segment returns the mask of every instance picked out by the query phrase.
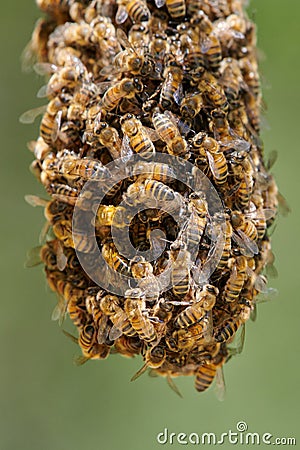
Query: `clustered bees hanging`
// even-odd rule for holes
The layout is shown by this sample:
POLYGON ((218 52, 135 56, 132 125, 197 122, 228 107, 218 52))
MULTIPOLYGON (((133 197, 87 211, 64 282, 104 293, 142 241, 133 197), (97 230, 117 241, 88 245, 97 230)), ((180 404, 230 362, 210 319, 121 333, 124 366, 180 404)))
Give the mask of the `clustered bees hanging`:
POLYGON ((236 333, 255 312, 257 294, 266 290, 266 278, 261 272, 267 267, 271 267, 273 256, 267 231, 277 212, 278 190, 263 161, 263 147, 259 136, 261 95, 256 55, 256 29, 243 10, 243 0, 115 0, 74 1, 36 0, 45 15, 36 25, 26 55, 37 55, 36 72, 48 75, 48 82, 38 94, 49 98, 46 108, 26 112, 22 118, 23 122, 31 122, 37 113, 43 113, 38 139, 29 145, 35 156, 31 168, 52 198, 48 201, 28 195, 29 202, 43 205, 52 235, 39 250, 49 285, 60 297, 53 316, 60 319, 67 311, 78 331, 78 341, 84 359, 106 359, 112 350, 126 356, 142 355, 145 363, 133 380, 148 368, 154 373, 167 377, 169 384, 176 389, 171 378, 183 375, 195 375, 195 388, 200 392, 207 389, 225 362, 240 349, 229 347, 236 333), (72 235, 74 205, 89 180, 109 180, 109 163, 116 161, 128 176, 116 183, 97 205, 86 194, 76 206, 89 223, 93 217, 97 245, 86 235, 72 235), (191 187, 177 177, 186 162, 199 170, 217 192, 222 210, 211 212, 207 186, 199 180, 191 187), (98 249, 107 266, 97 266, 99 278, 105 280, 105 288, 94 282, 80 263, 80 255, 95 256, 98 249), (118 249, 111 232, 113 221, 118 231, 128 227, 131 242, 137 254, 129 259, 118 249), (197 276, 216 249, 220 251, 218 261, 206 278, 197 276), (116 294, 117 282, 111 271, 131 279, 122 295, 116 294), (126 221, 126 208, 139 205, 138 214, 126 221), (159 278, 167 270, 171 286, 164 290, 159 278), (173 158, 177 171, 171 165, 156 160, 157 155, 173 158), (138 252, 156 251, 156 258, 149 261, 138 252), (134 154, 135 162, 131 171, 125 171, 134 154), (178 220, 172 215, 176 209, 178 220))

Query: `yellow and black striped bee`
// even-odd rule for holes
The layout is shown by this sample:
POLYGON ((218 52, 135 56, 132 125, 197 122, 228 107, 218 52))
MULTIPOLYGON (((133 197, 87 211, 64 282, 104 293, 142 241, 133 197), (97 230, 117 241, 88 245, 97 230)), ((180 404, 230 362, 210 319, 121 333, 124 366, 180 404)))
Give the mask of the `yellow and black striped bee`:
POLYGON ((120 122, 124 137, 121 151, 123 155, 129 153, 131 148, 136 153, 145 159, 150 159, 154 156, 155 152, 155 148, 153 143, 146 128, 142 125, 141 121, 137 119, 134 115, 130 114, 126 114, 121 118, 120 122))
POLYGON ((154 127, 162 141, 166 143, 167 147, 167 150, 171 155, 184 157, 188 155, 188 148, 186 140, 182 137, 177 125, 175 123, 173 115, 168 111, 162 113, 155 111, 152 117, 154 127))
POLYGON ((175 60, 171 59, 167 65, 164 71, 163 76, 165 81, 163 82, 160 93, 160 98, 159 102, 162 108, 165 110, 171 109, 174 103, 181 104, 183 72, 182 68, 175 60))
POLYGON ((125 22, 129 16, 133 23, 138 22, 136 23, 146 22, 149 20, 151 15, 145 1, 141 0, 117 0, 118 8, 115 19, 117 24, 119 25, 125 22))
POLYGON ((107 111, 111 111, 117 107, 123 98, 133 98, 137 93, 141 93, 143 90, 143 85, 141 81, 137 78, 129 79, 131 78, 123 78, 122 80, 114 83, 110 82, 104 82, 101 84, 99 86, 100 91, 105 92, 101 100, 101 107, 107 111))

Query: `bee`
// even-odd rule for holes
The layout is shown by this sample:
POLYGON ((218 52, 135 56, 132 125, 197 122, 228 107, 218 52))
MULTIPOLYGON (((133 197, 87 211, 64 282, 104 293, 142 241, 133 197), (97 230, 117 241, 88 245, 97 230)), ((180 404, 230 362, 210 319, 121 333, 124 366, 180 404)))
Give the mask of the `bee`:
POLYGON ((170 15, 173 19, 178 20, 182 18, 186 15, 186 1, 184 0, 164 0, 164 1, 160 3, 164 4, 165 2, 168 11, 170 15))
POLYGON ((231 251, 231 240, 233 233, 233 229, 230 220, 230 215, 221 213, 216 213, 213 218, 214 226, 219 233, 223 233, 224 241, 224 245, 220 259, 217 266, 217 270, 224 270, 228 265, 228 261, 230 257, 231 251), (225 221, 224 232, 222 229, 222 225, 225 221))
POLYGON ((204 105, 204 101, 203 98, 202 93, 198 92, 185 96, 181 103, 180 107, 180 111, 183 118, 192 119, 197 115, 199 114, 202 109, 204 105))
POLYGON ((260 108, 260 103, 251 92, 245 92, 244 95, 244 100, 251 127, 255 130, 256 134, 260 132, 260 113, 259 106, 260 108))
POLYGON ((204 316, 206 312, 211 311, 216 301, 216 298, 219 292, 217 288, 212 285, 206 284, 201 291, 197 291, 196 298, 196 302, 189 306, 180 313, 177 317, 175 321, 176 326, 180 328, 187 328, 195 324, 201 320, 204 316))
POLYGON ((101 144, 102 145, 107 148, 110 154, 113 159, 118 159, 121 154, 121 140, 119 136, 118 132, 115 128, 110 126, 105 122, 100 122, 100 115, 98 115, 94 121, 93 136, 97 136, 98 139, 101 144))
POLYGON ((232 58, 224 58, 221 63, 220 70, 221 77, 220 80, 225 92, 229 102, 234 102, 238 100, 241 88, 244 86, 243 80, 243 76, 239 67, 239 63, 236 59, 232 58))
POLYGON ((56 158, 52 158, 50 157, 44 160, 42 167, 45 172, 57 174, 56 173, 69 177, 80 177, 88 180, 92 178, 96 180, 105 178, 109 176, 109 171, 103 165, 100 161, 87 158, 80 158, 76 156, 69 152, 66 151, 61 154, 58 154, 56 158))
POLYGON ((223 343, 229 341, 235 334, 240 327, 249 319, 251 311, 250 307, 244 305, 242 310, 237 314, 224 320, 221 325, 214 329, 214 338, 216 342, 223 343))
POLYGON ((85 326, 86 322, 86 316, 87 312, 85 306, 84 298, 83 296, 78 298, 73 298, 68 302, 67 306, 68 314, 74 325, 81 329, 85 326))
POLYGON ((136 330, 132 326, 128 319, 126 314, 120 305, 120 300, 117 296, 107 295, 101 299, 100 306, 101 309, 106 316, 109 317, 114 326, 110 329, 109 339, 114 340, 118 339, 123 333, 127 336, 132 336, 136 335, 136 330))
POLYGON ((139 180, 144 180, 148 178, 165 183, 169 183, 176 178, 175 172, 169 165, 162 163, 151 162, 151 163, 144 161, 136 163, 133 169, 132 174, 138 177, 139 180))
POLYGON ((244 285, 246 278, 246 273, 248 265, 247 260, 245 256, 238 256, 236 259, 231 271, 230 275, 225 285, 223 297, 226 302, 232 302, 236 301, 239 297, 244 285))
POLYGON ((176 241, 171 244, 170 251, 170 256, 172 264, 171 267, 171 276, 172 290, 175 295, 179 297, 183 297, 188 294, 191 286, 192 278, 190 272, 191 265, 192 265, 190 252, 188 251, 185 243, 180 241, 176 241))
POLYGON ((253 65, 247 56, 243 58, 239 59, 239 64, 242 76, 243 76, 244 81, 255 97, 255 98, 259 98, 260 94, 260 82, 257 67, 253 66, 253 65))
POLYGON ((104 110, 109 111, 115 109, 123 98, 134 98, 135 94, 143 91, 143 85, 138 78, 129 79, 131 78, 124 78, 120 81, 116 82, 113 84, 110 82, 105 82, 99 85, 100 89, 105 91, 104 95, 101 100, 101 106, 104 110))
MULTIPOLYGON (((236 197, 235 201, 238 207, 243 209, 247 207, 249 203, 250 199, 252 195, 254 184, 254 171, 252 166, 249 160, 245 158, 243 154, 241 154, 242 160, 241 164, 237 164, 235 162, 233 157, 231 166, 235 177, 238 183, 238 188, 236 192, 236 197)), ((238 163, 238 158, 236 162, 238 163)))
POLYGON ((131 28, 129 29, 128 34, 128 39, 131 45, 135 48, 136 48, 140 47, 141 43, 145 46, 148 46, 149 42, 149 27, 144 24, 133 24, 131 28))
POLYGON ((233 238, 237 243, 240 247, 242 252, 244 251, 246 255, 251 257, 254 254, 258 254, 258 248, 255 242, 258 236, 256 227, 254 223, 250 220, 245 219, 244 215, 239 211, 232 211, 231 216, 231 223, 233 227, 237 234, 233 234, 233 238))
POLYGON ((153 324, 147 316, 145 312, 146 310, 145 297, 140 287, 135 289, 130 289, 125 292, 125 298, 124 308, 128 318, 132 326, 136 331, 141 339, 149 344, 154 345, 154 342, 157 342, 158 338, 155 328, 153 324))
POLYGON ((124 135, 122 147, 127 154, 129 144, 133 151, 145 159, 150 159, 154 156, 155 152, 155 148, 152 142, 146 129, 138 119, 134 115, 130 114, 127 114, 120 119, 121 127, 124 135))
POLYGON ((135 256, 131 261, 131 270, 132 276, 136 279, 138 283, 138 287, 142 290, 145 296, 146 301, 153 303, 157 302, 159 297, 160 292, 160 288, 159 283, 153 273, 153 268, 150 262, 145 261, 143 257, 139 256, 135 256))
POLYGON ((163 62, 165 58, 169 51, 170 47, 168 40, 167 34, 163 31, 156 32, 152 34, 151 39, 149 43, 149 51, 156 61, 163 62))
POLYGON ((159 113, 157 110, 152 117, 153 124, 155 129, 163 142, 167 143, 167 150, 169 154, 176 156, 187 156, 188 149, 186 140, 182 137, 172 115, 168 110, 163 113, 159 113))
POLYGON ((104 243, 102 247, 102 256, 112 269, 126 276, 130 276, 131 271, 130 268, 128 260, 121 255, 119 253, 117 249, 113 243, 104 243))
POLYGON ((199 34, 194 28, 190 28, 185 25, 187 24, 181 24, 177 28, 180 33, 180 41, 181 49, 183 56, 184 67, 186 71, 193 71, 200 67, 204 69, 204 58, 200 44, 200 38, 199 34))
MULTIPOLYGON (((198 88, 202 93, 202 94, 215 108, 219 108, 225 113, 228 109, 228 101, 222 86, 218 82, 214 75, 208 71, 204 71, 202 76, 198 84, 198 88)), ((201 74, 201 69, 200 72, 201 74)))
POLYGON ((212 71, 217 71, 220 65, 222 58, 222 50, 220 42, 217 35, 214 32, 214 28, 212 23, 208 17, 202 10, 198 10, 194 15, 191 21, 192 26, 196 27, 197 30, 200 34, 201 48, 202 52, 205 56, 209 67, 212 71))
POLYGON ((140 354, 141 350, 142 343, 139 337, 128 337, 124 335, 122 335, 114 342, 114 346, 117 352, 123 355, 123 356, 132 357, 137 354, 140 354))
MULTIPOLYGON (((108 337, 111 329, 111 327, 108 322, 108 317, 105 315, 100 307, 101 300, 103 297, 103 291, 99 290, 95 295, 87 295, 85 301, 86 305, 86 309, 93 319, 96 331, 96 340, 98 344, 105 344, 109 341, 108 337)), ((111 296, 112 300, 115 296, 111 296)))
POLYGON ((165 80, 162 85, 160 93, 160 98, 159 103, 163 109, 169 109, 173 107, 174 101, 178 104, 180 104, 182 95, 182 89, 183 71, 181 66, 174 60, 172 58, 166 66, 164 70, 163 76, 165 80))
MULTIPOLYGON (((221 368, 223 363, 222 361, 222 364, 217 364, 213 362, 206 362, 198 366, 198 367, 195 372, 195 389, 199 392, 203 392, 208 389, 214 380, 217 375, 218 377, 218 372, 221 368)), ((221 389, 224 390, 223 386, 224 384, 223 380, 224 379, 220 378, 222 381, 221 380, 220 382, 218 378, 218 383, 222 385, 221 389)))
POLYGON ((228 167, 226 158, 221 150, 220 152, 220 147, 218 143, 215 139, 208 136, 203 132, 199 132, 192 140, 192 147, 203 156, 206 156, 207 158, 210 169, 217 184, 221 185, 226 183, 228 174, 228 167))
POLYGON ((170 188, 166 185, 163 183, 156 180, 146 179, 143 184, 145 195, 150 197, 158 202, 171 202, 175 201, 176 198, 174 190, 170 188))
POLYGON ((191 214, 185 225, 184 236, 186 240, 187 246, 188 251, 192 252, 195 247, 199 246, 206 229, 208 213, 208 206, 204 195, 200 192, 195 192, 190 194, 189 198, 190 200, 188 208, 190 210, 191 214))
POLYGON ((145 358, 145 363, 143 367, 131 378, 131 381, 134 381, 148 369, 146 368, 153 368, 153 369, 161 367, 166 359, 166 351, 164 346, 162 345, 155 345, 157 346, 151 347, 146 351, 145 358))
POLYGON ((96 331, 95 327, 91 324, 86 324, 83 328, 80 333, 79 337, 78 342, 80 346, 84 357, 81 361, 82 363, 89 359, 104 359, 108 357, 110 349, 108 345, 102 344, 98 344, 96 338, 96 331))
POLYGON ((55 22, 51 19, 41 18, 36 23, 30 40, 23 51, 22 56, 22 69, 27 72, 31 70, 33 62, 36 60, 45 62, 48 58, 48 51, 47 44, 49 36, 52 32, 55 26, 55 22))
POLYGON ((143 0, 117 0, 118 10, 117 10, 115 19, 117 24, 119 25, 125 22, 127 19, 129 17, 133 23, 147 22, 151 16, 150 12, 146 4, 143 0))
POLYGON ((210 131, 214 134, 214 138, 225 148, 230 148, 234 147, 236 151, 245 155, 249 152, 250 148, 250 143, 236 135, 230 127, 228 122, 227 115, 223 110, 219 109, 215 109, 210 113, 211 117, 211 121, 209 124, 210 131))
POLYGON ((222 46, 224 56, 230 56, 234 54, 243 57, 243 46, 245 45, 246 33, 246 22, 244 18, 238 15, 234 14, 230 14, 226 19, 222 18, 222 19, 218 21, 214 27, 214 32, 217 36, 222 46))
POLYGON ((141 251, 145 251, 149 249, 149 243, 147 239, 147 232, 148 226, 142 222, 138 221, 133 224, 130 231, 131 231, 130 237, 135 248, 141 251))

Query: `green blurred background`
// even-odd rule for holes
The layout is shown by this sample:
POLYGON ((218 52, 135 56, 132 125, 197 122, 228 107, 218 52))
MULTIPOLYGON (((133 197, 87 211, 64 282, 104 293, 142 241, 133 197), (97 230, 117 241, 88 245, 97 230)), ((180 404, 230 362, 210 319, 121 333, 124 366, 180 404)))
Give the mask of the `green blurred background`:
MULTIPOLYGON (((279 277, 270 284, 279 289, 279 296, 272 302, 260 305, 257 322, 248 324, 245 348, 241 355, 231 360, 225 368, 227 395, 223 403, 217 402, 212 389, 202 395, 197 395, 191 378, 176 380, 185 398, 180 399, 168 387, 164 379, 152 379, 145 375, 132 384, 129 379, 141 365, 141 361, 114 356, 103 362, 92 362, 78 368, 72 362, 73 356, 78 353, 73 343, 66 339, 58 325, 49 319, 57 298, 47 290, 41 268, 27 270, 23 268, 26 251, 37 244, 39 232, 44 222, 41 210, 32 208, 25 203, 24 195, 30 193, 43 194, 42 189, 27 169, 32 157, 25 143, 37 136, 37 126, 23 126, 17 120, 23 111, 42 104, 35 95, 42 82, 34 73, 28 75, 21 73, 19 59, 22 49, 29 39, 34 24, 39 15, 33 0, 1 2, 0 33, 1 68, 0 79, 1 192, 1 254, 2 300, 0 320, 1 324, 0 450, 80 450, 117 449, 146 450, 158 447, 155 436, 166 427, 172 432, 225 432, 229 429, 235 430, 237 421, 246 420, 250 431, 269 432, 276 436, 298 436, 300 395, 299 322, 300 314, 299 291, 299 178, 300 162, 298 146, 299 135, 300 73, 300 60, 298 56, 300 3, 296 0, 289 0, 283 8, 282 0, 252 0, 249 12, 258 25, 259 46, 263 51, 261 66, 267 110, 267 124, 263 133, 266 151, 279 150, 279 160, 273 169, 277 180, 292 209, 292 213, 287 219, 280 217, 272 239, 279 277)), ((172 448, 182 447, 175 443, 172 448)))

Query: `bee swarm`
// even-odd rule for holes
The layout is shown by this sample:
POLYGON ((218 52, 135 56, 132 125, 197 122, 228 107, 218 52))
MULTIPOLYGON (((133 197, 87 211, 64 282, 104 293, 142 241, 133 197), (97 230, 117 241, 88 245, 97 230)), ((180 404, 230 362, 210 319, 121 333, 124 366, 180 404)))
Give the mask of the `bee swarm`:
MULTIPOLYGON (((256 53, 256 29, 243 11, 243 0, 116 0, 72 1, 36 0, 45 15, 36 25, 26 54, 35 53, 37 60, 35 67, 39 73, 48 74, 48 84, 40 91, 50 99, 41 121, 39 138, 30 146, 36 158, 30 167, 52 198, 45 203, 45 215, 53 234, 40 251, 49 285, 60 297, 53 315, 61 319, 66 311, 77 328, 83 359, 104 359, 112 352, 127 356, 142 355, 145 363, 134 379, 147 369, 166 377, 175 390, 172 377, 184 375, 195 375, 195 388, 201 392, 209 387, 217 372, 232 355, 240 350, 229 347, 236 333, 255 312, 257 295, 266 289, 266 277, 261 273, 272 261, 273 256, 267 231, 277 212, 277 188, 263 161, 263 147, 259 136, 261 95, 256 53), (124 295, 115 295, 113 277, 109 279, 105 267, 101 276, 108 279, 107 289, 98 286, 83 270, 75 252, 93 255, 95 249, 86 236, 75 242, 72 233, 72 219, 75 203, 88 180, 107 175, 105 165, 119 158, 125 167, 132 154, 138 155, 145 174, 134 173, 118 183, 105 196, 96 214, 95 232, 101 255, 114 272, 133 278, 124 295), (183 227, 167 212, 148 205, 128 223, 119 222, 118 227, 128 226, 132 246, 141 253, 157 246, 164 249, 152 263, 137 255, 129 260, 119 252, 111 234, 111 224, 126 205, 138 203, 141 208, 146 194, 159 204, 170 199, 177 199, 179 194, 184 204, 181 214, 183 227), (194 190, 172 177, 172 168, 153 160, 160 153, 191 163, 204 173, 218 193, 223 209, 221 213, 210 214, 208 198, 200 183, 194 190), (219 262, 206 280, 197 283, 197 269, 203 266, 218 243, 213 231, 223 222, 224 240, 219 262), (164 292, 156 278, 166 270, 170 271, 171 287, 164 292), (157 231, 164 234, 164 240, 152 238, 157 231), (195 261, 190 261, 197 245, 195 261)), ((93 203, 81 204, 87 221, 92 219, 93 203)))

